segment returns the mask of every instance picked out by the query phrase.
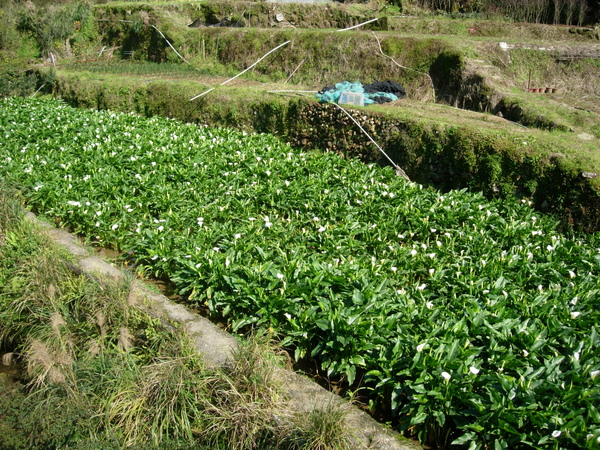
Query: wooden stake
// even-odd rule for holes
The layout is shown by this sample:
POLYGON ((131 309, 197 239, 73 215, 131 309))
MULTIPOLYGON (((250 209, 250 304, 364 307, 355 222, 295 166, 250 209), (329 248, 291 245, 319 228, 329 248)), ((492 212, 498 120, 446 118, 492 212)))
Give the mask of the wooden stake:
POLYGON ((305 59, 303 59, 293 71, 289 76, 284 83, 285 85, 289 81, 300 67, 305 61, 305 59))

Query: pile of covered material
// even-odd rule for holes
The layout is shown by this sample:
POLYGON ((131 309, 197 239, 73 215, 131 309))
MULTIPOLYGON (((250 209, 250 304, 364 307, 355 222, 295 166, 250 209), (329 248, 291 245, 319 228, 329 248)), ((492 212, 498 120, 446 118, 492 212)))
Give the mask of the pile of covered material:
POLYGON ((376 103, 384 103, 397 100, 406 96, 404 88, 400 85, 392 81, 387 81, 383 82, 377 81, 373 83, 364 85, 359 82, 352 82, 345 81, 331 86, 326 86, 316 94, 319 101, 323 103, 328 102, 342 103, 358 105, 366 105, 376 103))

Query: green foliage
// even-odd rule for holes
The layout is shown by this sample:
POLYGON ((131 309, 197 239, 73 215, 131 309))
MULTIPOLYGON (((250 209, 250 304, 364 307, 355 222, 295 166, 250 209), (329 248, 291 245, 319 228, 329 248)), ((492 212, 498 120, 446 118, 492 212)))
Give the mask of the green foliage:
POLYGON ((330 404, 324 409, 316 409, 299 417, 299 432, 296 438, 296 446, 312 450, 323 450, 325 449, 338 450, 349 448, 349 443, 346 436, 340 433, 339 424, 343 418, 345 413, 341 405, 336 405, 330 404))
MULTIPOLYGON (((67 446, 71 448, 83 448, 83 444, 90 443, 90 427, 94 426, 92 406, 78 403, 84 398, 73 399, 63 394, 59 397, 50 398, 42 392, 28 396, 27 389, 17 384, 13 385, 0 381, 0 413, 2 417, 0 424, 0 447, 7 450, 53 448, 61 448, 67 446)), ((116 448, 107 440, 104 448, 116 448)))
POLYGON ((55 80, 55 73, 53 69, 42 71, 15 69, 5 69, 0 74, 0 97, 19 96, 30 96, 38 92, 46 93, 51 91, 55 80))
POLYGON ((16 5, 12 1, 3 6, 0 10, 0 50, 14 50, 20 46, 20 38, 16 29, 16 17, 15 13, 16 5))
MULTIPOLYGON (((409 108, 369 107, 368 113, 355 115, 363 127, 373 136, 392 159, 407 171, 414 180, 446 190, 466 188, 485 192, 488 197, 530 197, 538 208, 555 214, 563 220, 563 225, 588 230, 600 230, 600 199, 594 186, 596 180, 580 180, 580 172, 598 172, 600 165, 593 141, 571 140, 572 135, 542 133, 535 130, 526 131, 528 138, 523 140, 522 129, 487 115, 456 114, 456 109, 436 105, 415 107, 413 102, 409 108), (501 183, 488 179, 486 170, 478 170, 479 162, 491 153, 499 155, 503 159, 501 183), (456 158, 453 144, 460 140, 457 148, 472 147, 476 153, 460 153, 461 158, 456 158), (463 162, 462 155, 471 157, 470 163, 463 162), (537 184, 537 189, 531 189, 533 179, 537 184), (565 155, 558 158, 551 155, 565 155)), ((134 79, 113 76, 61 73, 53 91, 73 106, 135 111, 146 116, 161 115, 201 124, 232 126, 239 130, 275 133, 296 147, 323 149, 359 158, 365 162, 389 163, 348 117, 332 105, 319 104, 311 100, 272 95, 267 97, 253 88, 233 87, 216 91, 191 103, 188 99, 211 87, 191 82, 156 81, 141 84, 134 79)), ((556 130, 563 129, 565 123, 583 122, 592 135, 592 125, 598 124, 594 114, 565 107, 537 104, 522 103, 523 96, 512 95, 499 104, 507 120, 520 121, 522 112, 512 115, 510 104, 527 106, 529 118, 545 117, 544 123, 556 130), (563 120, 553 122, 559 113, 563 120)), ((179 77, 187 73, 175 65, 168 76, 179 77)), ((130 70, 144 73, 146 64, 138 69, 135 64, 130 70)))
MULTIPOLYGON (((344 377, 350 386, 362 378, 371 391, 374 401, 388 407, 400 429, 416 431, 423 442, 447 444, 451 441, 478 446, 590 446, 599 435, 597 377, 600 368, 597 307, 600 259, 597 237, 564 236, 555 231, 556 223, 513 201, 491 202, 478 195, 455 190, 443 195, 397 177, 391 171, 326 154, 298 152, 266 135, 245 136, 231 130, 200 128, 165 119, 74 110, 55 102, 35 102, 13 99, 6 101, 0 121, 7 142, 0 157, 1 176, 21 186, 30 206, 99 243, 110 243, 132 253, 141 268, 157 276, 170 278, 191 303, 207 305, 213 313, 229 318, 235 330, 250 326, 271 327, 280 332, 283 345, 295 347, 296 357, 314 356, 328 374, 344 377)), ((446 137, 465 165, 470 166, 477 151, 455 131, 446 137)), ((497 176, 500 162, 491 155, 485 164, 491 177, 497 176)), ((447 147, 431 147, 432 154, 447 147)))
POLYGON ((7 97, 15 95, 24 96, 31 95, 35 90, 38 79, 35 73, 18 70, 13 70, 9 69, 3 71, 0 75, 0 97, 7 97))
POLYGON ((21 8, 18 24, 18 28, 21 32, 29 33, 35 38, 42 53, 46 56, 51 52, 63 51, 68 55, 71 51, 71 45, 78 41, 78 35, 82 35, 79 41, 83 39, 91 39, 95 38, 94 27, 94 21, 89 3, 83 2, 70 2, 62 4, 55 4, 44 6, 35 6, 32 2, 21 8))

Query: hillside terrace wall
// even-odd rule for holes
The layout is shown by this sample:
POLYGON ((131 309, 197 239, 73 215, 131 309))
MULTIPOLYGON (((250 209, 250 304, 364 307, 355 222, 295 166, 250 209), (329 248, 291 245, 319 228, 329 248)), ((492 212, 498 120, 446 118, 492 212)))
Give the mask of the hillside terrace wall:
MULTIPOLYGON (((555 214, 565 226, 591 232, 600 231, 600 196, 597 175, 581 171, 564 155, 531 149, 523 152, 515 137, 493 135, 469 126, 440 126, 417 119, 412 120, 400 119, 391 114, 361 109, 353 111, 353 115, 366 131, 372 134, 383 149, 414 181, 446 191, 452 189, 466 189, 483 192, 489 197, 504 198, 514 196, 530 201, 541 211, 555 214)), ((135 112, 147 116, 164 116, 202 125, 234 128, 251 132, 274 134, 295 147, 332 151, 348 157, 356 157, 367 163, 390 164, 387 160, 349 118, 333 105, 320 104, 311 98, 270 94, 259 90, 230 88, 217 90, 193 102, 189 100, 205 88, 197 83, 157 81, 141 82, 132 80, 116 82, 59 73, 52 93, 75 107, 135 112)))

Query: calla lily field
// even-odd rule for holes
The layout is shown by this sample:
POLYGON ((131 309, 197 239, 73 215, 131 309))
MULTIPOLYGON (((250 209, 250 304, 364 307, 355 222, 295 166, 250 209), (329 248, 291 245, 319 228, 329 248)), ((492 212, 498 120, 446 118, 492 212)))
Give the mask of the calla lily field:
POLYGON ((75 109, 55 100, 11 98, 0 101, 0 178, 20 189, 29 209, 97 244, 122 251, 146 275, 170 280, 188 304, 208 307, 212 314, 227 319, 233 331, 257 327, 272 328, 285 347, 293 349, 296 358, 312 358, 331 376, 340 377, 370 401, 368 407, 388 412, 394 426, 430 445, 476 448, 599 448, 600 439, 600 240, 597 236, 560 233, 557 221, 532 210, 525 200, 490 201, 480 194, 461 191, 442 193, 396 176, 392 168, 366 164, 334 154, 297 150, 269 135, 251 135, 227 129, 208 128, 164 118, 75 109))

